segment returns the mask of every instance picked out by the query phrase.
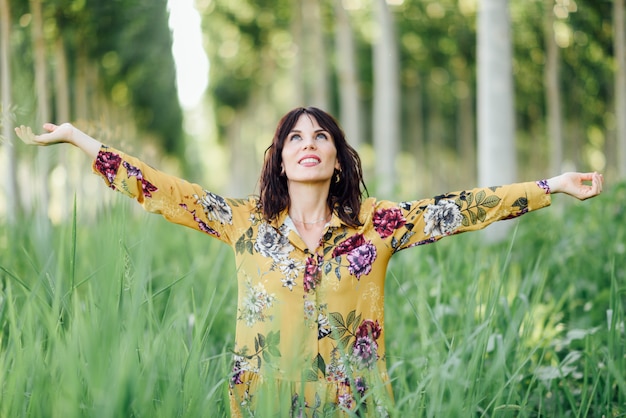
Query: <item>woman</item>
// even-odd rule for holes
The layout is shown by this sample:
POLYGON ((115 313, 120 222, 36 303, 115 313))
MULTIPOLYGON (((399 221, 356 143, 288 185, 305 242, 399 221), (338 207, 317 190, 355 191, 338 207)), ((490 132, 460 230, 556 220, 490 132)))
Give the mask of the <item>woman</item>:
POLYGON ((267 149, 260 181, 260 196, 243 199, 225 199, 198 186, 160 172, 132 157, 104 145, 68 124, 44 124, 45 134, 35 136, 27 127, 16 128, 17 135, 27 143, 42 145, 66 142, 79 147, 94 159, 93 168, 109 186, 137 200, 148 211, 161 214, 170 221, 199 230, 230 245, 235 253, 238 276, 238 308, 233 367, 229 387, 232 416, 251 416, 263 406, 281 415, 341 415, 351 411, 370 416, 385 416, 391 396, 385 362, 384 283, 389 258, 400 250, 434 242, 445 236, 483 228, 495 221, 511 218, 550 205, 550 193, 565 193, 582 200, 598 195, 602 191, 603 177, 596 173, 566 173, 550 179, 492 188, 481 188, 446 194, 430 199, 398 203, 362 197, 365 188, 359 156, 347 142, 342 131, 333 117, 314 107, 293 109, 279 121, 271 146, 267 149))

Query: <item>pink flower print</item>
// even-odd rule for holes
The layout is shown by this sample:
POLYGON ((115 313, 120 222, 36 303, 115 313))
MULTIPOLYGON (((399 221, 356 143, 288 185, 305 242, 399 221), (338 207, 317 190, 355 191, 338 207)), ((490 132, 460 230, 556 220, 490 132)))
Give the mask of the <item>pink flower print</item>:
POLYGON ((373 262, 374 262, 377 256, 376 247, 369 242, 355 248, 348 253, 347 258, 349 262, 348 271, 358 279, 363 275, 368 275, 371 271, 373 262))
POLYGON ((115 189, 113 183, 121 162, 122 162, 121 157, 117 154, 112 152, 106 151, 100 151, 96 157, 95 166, 96 170, 105 176, 105 177, 110 184, 111 188, 115 189))
POLYGON ((306 259, 303 283, 305 292, 309 292, 315 289, 320 282, 321 270, 320 265, 322 261, 322 257, 318 256, 317 262, 313 255, 306 259))
POLYGON ((392 208, 390 209, 382 209, 375 212, 373 219, 374 228, 381 238, 385 238, 393 234, 395 230, 405 225, 406 221, 403 217, 399 208, 392 208))

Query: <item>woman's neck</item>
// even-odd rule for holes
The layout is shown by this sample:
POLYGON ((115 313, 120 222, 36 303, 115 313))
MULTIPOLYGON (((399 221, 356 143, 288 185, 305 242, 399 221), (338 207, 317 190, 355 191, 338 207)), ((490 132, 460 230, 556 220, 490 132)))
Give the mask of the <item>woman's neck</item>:
POLYGON ((289 184, 289 193, 290 201, 289 214, 293 221, 304 225, 325 224, 330 218, 331 211, 328 207, 327 201, 328 197, 328 187, 320 187, 316 185, 298 184, 289 184))

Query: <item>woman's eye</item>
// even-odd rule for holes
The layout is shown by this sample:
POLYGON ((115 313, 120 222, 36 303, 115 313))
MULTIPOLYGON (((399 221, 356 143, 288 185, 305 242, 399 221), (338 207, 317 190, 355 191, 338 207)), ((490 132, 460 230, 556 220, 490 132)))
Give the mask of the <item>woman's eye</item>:
POLYGON ((290 139, 291 140, 301 140, 301 136, 297 134, 295 134, 291 136, 290 139))
POLYGON ((316 139, 320 140, 324 140, 328 138, 326 134, 322 133, 318 133, 316 136, 316 139))

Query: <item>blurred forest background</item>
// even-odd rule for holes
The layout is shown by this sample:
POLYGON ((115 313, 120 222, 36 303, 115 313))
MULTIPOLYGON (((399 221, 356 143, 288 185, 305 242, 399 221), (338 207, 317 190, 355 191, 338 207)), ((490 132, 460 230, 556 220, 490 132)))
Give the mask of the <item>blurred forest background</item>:
POLYGON ((181 0, 128 0, 0 0, 1 32, 2 197, 0 215, 10 221, 33 211, 58 222, 68 216, 75 193, 82 209, 93 213, 103 189, 95 176, 85 175, 85 157, 68 146, 41 150, 22 146, 13 134, 13 126, 26 123, 39 132, 43 121, 70 122, 106 143, 136 155, 167 172, 180 175, 227 196, 244 196, 254 192, 264 153, 279 118, 294 106, 315 105, 334 113, 362 157, 370 192, 381 197, 413 198, 478 185, 484 186, 549 177, 567 169, 603 171, 609 180, 626 178, 626 86, 624 0, 299 0, 195 0, 200 28, 206 57, 198 56, 198 65, 208 58, 208 87, 194 106, 180 106, 175 75, 190 68, 176 68, 169 16, 181 0))

